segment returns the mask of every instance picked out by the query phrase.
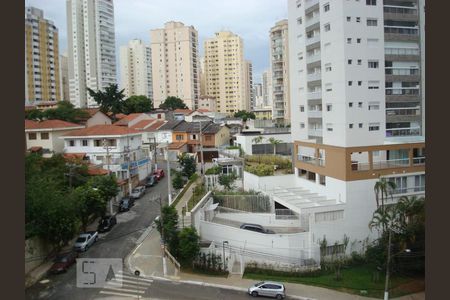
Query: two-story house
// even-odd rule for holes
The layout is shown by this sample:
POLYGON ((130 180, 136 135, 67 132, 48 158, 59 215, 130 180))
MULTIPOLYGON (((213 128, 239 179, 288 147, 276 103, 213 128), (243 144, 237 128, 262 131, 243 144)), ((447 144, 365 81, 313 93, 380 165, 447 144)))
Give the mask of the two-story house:
MULTIPOLYGON (((142 150, 142 133, 126 126, 106 125, 98 125, 90 127, 71 131, 61 137, 64 141, 64 153, 75 153, 84 154, 91 164, 103 166, 102 168, 114 173, 119 180, 127 180, 131 178, 132 187, 136 186, 139 182, 144 180, 151 172, 150 160, 147 154, 142 150)), ((123 188, 125 193, 129 187, 126 184, 123 188)))

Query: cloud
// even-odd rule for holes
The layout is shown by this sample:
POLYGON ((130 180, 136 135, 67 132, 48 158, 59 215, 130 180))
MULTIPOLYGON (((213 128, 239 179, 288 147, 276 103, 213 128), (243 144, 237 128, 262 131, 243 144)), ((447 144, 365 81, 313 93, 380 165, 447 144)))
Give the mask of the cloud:
MULTIPOLYGON (((253 62, 254 81, 259 83, 262 72, 269 67, 269 30, 278 21, 287 17, 287 0, 228 0, 224 1, 212 0, 114 0, 115 18, 116 52, 117 58, 120 46, 135 38, 141 39, 146 43, 150 43, 150 29, 162 28, 165 22, 172 21, 180 21, 187 25, 192 25, 198 30, 200 55, 203 56, 203 42, 205 38, 212 37, 216 31, 229 30, 241 36, 244 41, 244 52, 245 58, 253 62)), ((67 49, 66 0, 26 0, 24 4, 43 9, 45 18, 52 20, 59 29, 61 54, 67 49)))

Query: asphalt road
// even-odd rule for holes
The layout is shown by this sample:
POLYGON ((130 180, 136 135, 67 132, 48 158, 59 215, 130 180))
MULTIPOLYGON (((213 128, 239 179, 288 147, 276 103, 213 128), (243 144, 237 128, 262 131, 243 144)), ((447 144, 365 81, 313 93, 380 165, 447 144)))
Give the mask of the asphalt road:
MULTIPOLYGON (((85 252, 80 254, 80 258, 120 258, 124 259, 134 248, 138 239, 146 229, 160 213, 160 204, 155 198, 161 194, 163 199, 163 204, 167 202, 167 175, 156 185, 148 189, 145 195, 140 199, 136 200, 135 205, 130 211, 121 213, 117 215, 117 223, 110 232, 99 235, 99 240, 85 252)), ((58 275, 53 275, 47 276, 31 287, 25 290, 26 299, 78 299, 82 300, 89 299, 96 299, 98 291, 95 289, 84 289, 76 287, 76 267, 74 264, 66 273, 58 275)), ((166 167, 165 163, 159 163, 157 168, 163 168, 166 174, 166 167)))

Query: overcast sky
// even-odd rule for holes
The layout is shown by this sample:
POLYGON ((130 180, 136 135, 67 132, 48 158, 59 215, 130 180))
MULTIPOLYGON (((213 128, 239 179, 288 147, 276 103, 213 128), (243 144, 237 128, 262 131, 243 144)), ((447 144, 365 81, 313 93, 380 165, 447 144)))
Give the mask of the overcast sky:
MULTIPOLYGON (((150 39, 149 29, 162 28, 167 21, 180 21, 187 25, 193 25, 199 33, 200 56, 203 56, 203 42, 205 38, 212 37, 216 31, 229 30, 241 36, 244 41, 244 52, 245 58, 251 60, 253 64, 253 70, 254 82, 261 82, 261 73, 269 67, 269 30, 278 21, 287 17, 287 0, 114 0, 115 18, 116 52, 118 56, 120 46, 126 44, 130 39, 139 38, 149 45, 150 39)), ((25 0, 26 6, 34 6, 44 10, 44 17, 53 21, 59 30, 60 44, 61 53, 67 50, 66 0, 25 0)))

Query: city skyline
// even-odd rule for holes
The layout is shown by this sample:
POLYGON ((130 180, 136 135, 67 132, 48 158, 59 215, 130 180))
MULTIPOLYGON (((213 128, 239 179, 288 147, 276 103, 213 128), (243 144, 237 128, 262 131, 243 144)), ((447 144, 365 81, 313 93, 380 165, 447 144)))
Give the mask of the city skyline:
MULTIPOLYGON (((133 39, 140 39, 146 44, 150 44, 150 30, 163 27, 165 22, 174 21, 182 22, 188 26, 193 25, 199 34, 199 55, 204 56, 203 41, 217 32, 223 30, 230 30, 243 38, 246 44, 245 59, 251 61, 253 65, 253 75, 255 82, 260 82, 263 71, 269 67, 269 32, 276 22, 287 17, 287 2, 283 0, 253 0, 242 2, 232 0, 225 3, 199 0, 187 1, 174 0, 166 2, 158 0, 153 1, 133 0, 131 6, 129 1, 114 0, 115 22, 116 50, 133 39), (221 13, 220 19, 210 11, 216 11, 221 13)), ((47 18, 53 21, 59 30, 60 40, 60 53, 64 54, 67 50, 66 1, 32 0, 27 0, 24 5, 36 7, 43 10, 47 18)), ((120 68, 117 69, 117 81, 120 82, 120 68)), ((116 62, 119 66, 119 55, 117 51, 116 62)))

